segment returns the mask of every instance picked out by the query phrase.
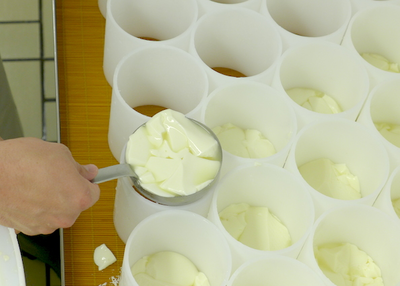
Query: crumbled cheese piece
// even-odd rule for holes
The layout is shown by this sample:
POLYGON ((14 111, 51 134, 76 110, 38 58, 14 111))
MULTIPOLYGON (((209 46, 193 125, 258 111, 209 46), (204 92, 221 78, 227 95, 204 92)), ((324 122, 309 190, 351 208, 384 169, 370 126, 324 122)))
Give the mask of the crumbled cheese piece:
POLYGON ((94 254, 94 261, 100 271, 104 269, 115 262, 116 262, 116 258, 109 248, 104 244, 102 244, 95 249, 94 254))

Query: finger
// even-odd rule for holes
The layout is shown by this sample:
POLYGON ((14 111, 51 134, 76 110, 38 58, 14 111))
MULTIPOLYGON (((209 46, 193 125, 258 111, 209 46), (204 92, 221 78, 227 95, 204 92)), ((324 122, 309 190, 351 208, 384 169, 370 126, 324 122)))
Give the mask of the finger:
POLYGON ((79 173, 86 179, 90 181, 91 180, 96 177, 96 176, 98 172, 98 167, 95 165, 91 164, 85 165, 81 165, 77 163, 77 168, 79 173))
POLYGON ((88 181, 86 183, 87 191, 86 195, 81 199, 81 207, 82 211, 87 209, 91 207, 99 200, 100 196, 100 187, 96 184, 95 184, 88 181))

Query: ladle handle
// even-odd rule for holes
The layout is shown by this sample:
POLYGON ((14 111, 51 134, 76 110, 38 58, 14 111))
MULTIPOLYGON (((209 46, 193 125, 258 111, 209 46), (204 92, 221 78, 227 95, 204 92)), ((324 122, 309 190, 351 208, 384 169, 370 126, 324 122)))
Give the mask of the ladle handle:
POLYGON ((117 164, 119 165, 115 165, 99 169, 97 175, 91 182, 96 184, 108 181, 122 177, 130 176, 131 177, 136 177, 138 176, 134 173, 129 164, 117 164))

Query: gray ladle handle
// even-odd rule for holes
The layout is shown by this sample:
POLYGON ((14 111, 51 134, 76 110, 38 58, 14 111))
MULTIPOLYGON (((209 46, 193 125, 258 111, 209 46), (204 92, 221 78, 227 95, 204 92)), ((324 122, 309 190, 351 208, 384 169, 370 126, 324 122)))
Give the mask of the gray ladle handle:
POLYGON ((122 177, 130 176, 131 177, 136 177, 138 176, 134 173, 129 164, 117 164, 119 165, 115 165, 99 169, 97 176, 90 182, 95 183, 97 183, 96 184, 108 181, 122 177))

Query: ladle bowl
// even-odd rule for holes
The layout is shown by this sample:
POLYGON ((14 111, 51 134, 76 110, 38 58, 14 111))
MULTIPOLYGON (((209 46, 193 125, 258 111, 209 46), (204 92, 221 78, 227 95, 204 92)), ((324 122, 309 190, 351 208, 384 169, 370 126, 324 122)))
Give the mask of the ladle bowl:
MULTIPOLYGON (((217 180, 218 180, 222 164, 222 158, 223 154, 221 145, 217 137, 209 127, 202 123, 193 119, 187 118, 205 130, 215 139, 218 144, 218 153, 216 158, 220 163, 219 169, 215 177, 210 183, 200 190, 190 195, 177 195, 168 197, 155 194, 143 187, 138 176, 130 165, 126 163, 125 159, 126 147, 126 143, 123 152, 123 157, 120 164, 99 169, 97 176, 91 181, 94 183, 100 183, 123 177, 130 177, 134 189, 140 194, 151 201, 159 204, 171 206, 178 206, 192 203, 203 197, 211 188, 217 180)), ((146 123, 144 123, 133 132, 134 133, 142 127, 146 125, 146 123)))

